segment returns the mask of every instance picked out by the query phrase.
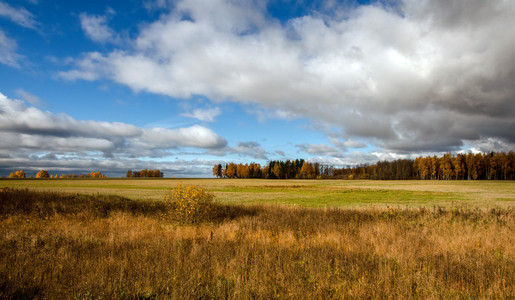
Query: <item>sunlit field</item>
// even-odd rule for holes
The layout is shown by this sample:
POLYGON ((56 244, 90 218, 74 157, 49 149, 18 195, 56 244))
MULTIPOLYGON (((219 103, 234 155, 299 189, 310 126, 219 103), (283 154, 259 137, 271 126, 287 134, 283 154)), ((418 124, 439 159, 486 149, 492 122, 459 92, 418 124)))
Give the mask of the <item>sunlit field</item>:
POLYGON ((51 179, 6 179, 0 181, 0 187, 13 187, 74 193, 101 194, 114 194, 132 199, 161 200, 166 190, 179 183, 196 185, 215 193, 217 202, 229 204, 281 204, 293 206, 324 207, 411 207, 450 207, 491 208, 515 205, 515 181, 387 181, 337 180, 273 180, 251 179, 90 179, 71 180, 51 179))
POLYGON ((515 227, 514 184, 510 182, 353 181, 208 180, 204 179, 180 180, 159 179, 146 180, 0 180, 0 298, 157 299, 353 299, 376 298, 411 299, 423 298, 454 299, 486 298, 507 299, 515 297, 515 227), (180 222, 163 195, 180 182, 187 186, 193 183, 215 194, 214 209, 191 222, 180 222))

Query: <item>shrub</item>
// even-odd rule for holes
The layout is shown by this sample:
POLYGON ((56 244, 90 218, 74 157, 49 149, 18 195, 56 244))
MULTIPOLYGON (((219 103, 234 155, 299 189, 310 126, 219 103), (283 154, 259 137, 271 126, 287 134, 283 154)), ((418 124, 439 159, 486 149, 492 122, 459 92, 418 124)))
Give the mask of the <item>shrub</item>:
POLYGON ((193 185, 185 186, 179 184, 166 193, 164 198, 167 206, 169 207, 167 217, 174 221, 177 221, 183 223, 196 223, 215 218, 217 209, 214 200, 214 194, 206 191, 202 188, 193 185))

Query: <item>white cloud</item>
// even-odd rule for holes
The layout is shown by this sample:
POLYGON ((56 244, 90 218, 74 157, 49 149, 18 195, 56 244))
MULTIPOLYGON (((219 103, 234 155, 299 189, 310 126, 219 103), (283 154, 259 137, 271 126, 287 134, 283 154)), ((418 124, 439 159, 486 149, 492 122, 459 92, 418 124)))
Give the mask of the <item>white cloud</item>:
POLYGON ((196 109, 192 111, 194 112, 188 113, 183 113, 182 116, 184 116, 197 119, 201 121, 208 122, 214 122, 216 117, 220 115, 221 114, 221 110, 217 107, 216 108, 206 109, 205 110, 201 109, 196 109))
POLYGON ((250 141, 248 142, 238 142, 236 147, 232 148, 232 153, 235 153, 241 156, 246 156, 253 157, 253 158, 266 160, 267 158, 267 152, 261 147, 259 143, 250 141))
MULTIPOLYGON (((85 13, 81 13, 79 16, 81 24, 81 27, 84 32, 92 41, 100 43, 108 43, 106 42, 114 43, 119 43, 119 38, 114 31, 107 24, 108 20, 107 16, 103 15, 89 15, 85 13)), ((112 9, 108 9, 108 14, 114 14, 114 11, 112 9)))
POLYGON ((16 41, 6 36, 4 32, 0 28, 0 63, 7 65, 12 67, 19 68, 19 62, 23 57, 16 53, 17 45, 16 41))
POLYGON ((364 143, 360 141, 349 138, 344 141, 336 144, 334 145, 341 145, 343 149, 352 148, 365 148, 367 145, 364 143))
POLYGON ((309 15, 291 20, 284 25, 266 15, 263 4, 257 4, 252 1, 196 0, 176 2, 174 10, 153 23, 143 26, 131 49, 121 49, 105 54, 85 55, 75 70, 61 73, 64 78, 93 80, 104 76, 137 90, 182 98, 203 95, 215 101, 222 100, 256 104, 266 110, 277 110, 279 117, 307 117, 314 121, 338 127, 344 140, 365 141, 388 150, 403 152, 418 151, 443 151, 459 149, 465 142, 490 138, 515 143, 514 97, 515 63, 512 58, 515 48, 515 3, 510 1, 454 1, 449 7, 446 1, 404 1, 392 9, 377 5, 360 6, 345 13, 342 19, 339 12, 331 16, 309 15))
POLYGON ((141 137, 136 138, 132 144, 142 148, 171 148, 180 147, 215 148, 225 147, 226 141, 209 129, 199 125, 189 127, 176 129, 156 128, 144 129, 141 137))
POLYGON ((250 157, 256 159, 265 160, 269 159, 267 158, 268 152, 262 148, 260 144, 256 142, 252 141, 246 142, 238 142, 235 147, 230 147, 228 146, 224 148, 214 149, 209 150, 205 153, 209 155, 222 156, 226 156, 231 154, 235 154, 241 157, 250 157))
POLYGON ((23 27, 32 29, 36 29, 38 23, 35 19, 33 15, 23 7, 15 8, 11 6, 3 1, 0 1, 0 17, 4 17, 17 24, 23 27))
POLYGON ((320 163, 322 165, 326 165, 330 166, 341 167, 354 166, 360 164, 372 164, 376 163, 381 160, 392 160, 397 158, 387 153, 364 153, 357 151, 353 151, 343 156, 339 157, 323 156, 308 159, 307 161, 320 163))
POLYGON ((491 138, 482 139, 465 144, 465 152, 469 151, 473 153, 477 153, 482 152, 480 153, 501 152, 507 152, 514 151, 515 147, 515 143, 510 143, 499 139, 491 138))
POLYGON ((58 72, 58 76, 66 80, 74 81, 80 79, 86 80, 90 80, 90 81, 99 79, 103 74, 99 68, 99 66, 105 64, 105 59, 100 52, 91 52, 84 55, 79 59, 75 61, 79 69, 58 72))
POLYGON ((0 150, 22 153, 60 152, 73 153, 80 153, 86 151, 95 151, 101 153, 105 156, 130 157, 163 157, 171 154, 173 150, 188 147, 204 149, 221 148, 225 147, 227 143, 225 139, 221 137, 208 128, 199 125, 195 126, 175 129, 157 128, 142 128, 128 124, 116 122, 81 121, 64 114, 56 114, 33 107, 26 106, 22 101, 10 99, 0 93, 0 137, 3 142, 0 146, 0 150))
POLYGON ((317 144, 319 145, 311 144, 300 144, 295 146, 300 149, 300 150, 309 154, 321 156, 338 157, 343 157, 343 154, 337 149, 328 145, 324 144, 317 144))

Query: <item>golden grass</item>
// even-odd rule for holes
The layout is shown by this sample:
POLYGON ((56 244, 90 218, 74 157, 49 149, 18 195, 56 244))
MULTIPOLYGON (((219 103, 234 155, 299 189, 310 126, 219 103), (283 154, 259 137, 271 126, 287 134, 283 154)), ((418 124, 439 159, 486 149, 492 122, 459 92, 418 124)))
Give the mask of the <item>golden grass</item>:
POLYGON ((175 299, 224 298, 228 299, 267 298, 295 299, 430 298, 494 298, 503 299, 515 297, 515 210, 508 208, 484 210, 474 209, 378 209, 305 208, 270 205, 236 206, 220 206, 222 214, 194 226, 173 223, 161 216, 166 207, 162 202, 130 200, 115 196, 90 196, 8 190, 0 193, 0 298, 118 298, 175 299))

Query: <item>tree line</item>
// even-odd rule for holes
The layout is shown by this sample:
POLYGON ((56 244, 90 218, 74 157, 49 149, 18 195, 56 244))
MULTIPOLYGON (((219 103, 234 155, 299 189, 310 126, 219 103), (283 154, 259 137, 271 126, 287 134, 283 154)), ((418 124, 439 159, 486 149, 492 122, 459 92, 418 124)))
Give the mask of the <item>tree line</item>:
POLYGON ((476 180, 515 180, 515 153, 511 151, 508 153, 502 152, 485 154, 481 153, 475 154, 458 154, 454 156, 448 153, 439 158, 435 156, 431 157, 418 157, 414 162, 414 166, 415 176, 420 179, 437 179, 476 180))
POLYGON ((389 180, 407 180, 411 179, 432 180, 515 180, 515 153, 511 151, 508 153, 502 152, 458 154, 454 155, 447 153, 440 157, 436 156, 419 157, 415 159, 400 159, 392 161, 379 161, 375 164, 362 164, 352 167, 336 168, 331 166, 308 162, 302 159, 279 161, 271 161, 266 165, 262 166, 256 163, 244 164, 229 163, 224 166, 218 164, 213 166, 212 173, 218 178, 252 178, 275 179, 366 179, 389 180))
POLYGON ((262 166, 258 163, 242 164, 229 163, 223 168, 221 164, 214 165, 212 171, 214 176, 218 178, 252 178, 275 179, 314 179, 325 173, 326 167, 316 163, 307 162, 303 159, 295 159, 297 160, 275 161, 271 161, 266 165, 262 166))
POLYGON ((164 174, 158 169, 152 170, 144 169, 140 171, 136 171, 128 170, 126 176, 128 178, 160 178, 164 177, 164 174))
MULTIPOLYGON (((107 178, 107 176, 103 174, 99 171, 92 171, 91 173, 87 174, 63 174, 59 176, 57 174, 53 175, 48 172, 49 171, 44 170, 40 170, 36 175, 35 177, 38 178, 49 178, 58 179, 56 178, 65 179, 90 178, 107 178)), ((19 170, 14 172, 10 173, 9 178, 27 178, 26 174, 23 170, 19 170)), ((28 177, 31 178, 35 178, 32 176, 28 177)))
MULTIPOLYGON (((53 178, 70 179, 93 178, 107 178, 107 176, 103 174, 99 171, 93 171, 87 174, 63 174, 59 176, 57 174, 53 175, 45 170, 40 170, 35 176, 35 178, 53 178)), ((149 169, 144 169, 140 171, 136 171, 128 170, 126 174, 126 178, 161 178, 165 175, 158 169, 153 170, 149 169)), ((27 177, 26 173, 22 170, 18 170, 9 174, 9 178, 34 178, 34 176, 27 177)))

